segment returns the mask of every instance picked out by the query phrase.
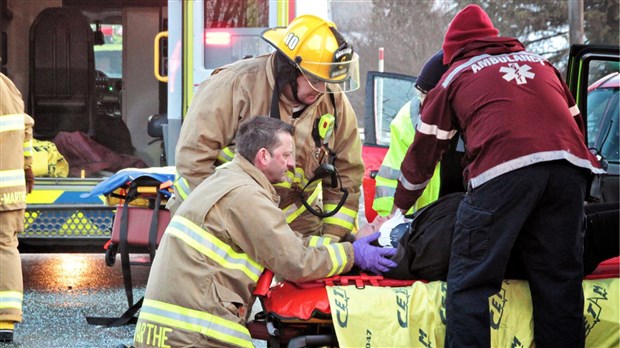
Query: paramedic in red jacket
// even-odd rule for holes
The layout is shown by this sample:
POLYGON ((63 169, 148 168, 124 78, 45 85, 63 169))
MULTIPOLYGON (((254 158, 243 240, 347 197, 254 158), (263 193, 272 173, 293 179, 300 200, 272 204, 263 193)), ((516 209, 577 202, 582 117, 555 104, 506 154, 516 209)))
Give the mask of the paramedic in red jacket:
POLYGON ((604 172, 584 144, 584 123, 573 98, 557 70, 541 56, 525 51, 522 43, 513 38, 501 37, 486 13, 477 5, 469 5, 457 14, 448 28, 443 45, 445 63, 451 65, 439 83, 428 95, 422 108, 415 139, 404 160, 395 197, 395 205, 404 212, 415 203, 431 177, 435 167, 457 130, 462 132, 466 147, 464 176, 468 183, 468 191, 458 209, 448 276, 447 309, 447 347, 488 347, 490 343, 490 321, 488 297, 500 291, 505 270, 511 251, 522 257, 533 300, 535 341, 537 347, 578 347, 584 345, 583 296, 581 284, 583 276, 582 262, 584 203, 589 175, 604 172))

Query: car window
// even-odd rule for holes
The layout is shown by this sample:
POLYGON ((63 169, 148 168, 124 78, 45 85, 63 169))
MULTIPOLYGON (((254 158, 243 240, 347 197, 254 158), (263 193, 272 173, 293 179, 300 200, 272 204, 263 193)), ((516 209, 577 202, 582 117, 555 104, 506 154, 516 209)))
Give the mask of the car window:
POLYGON ((365 130, 365 144, 385 146, 389 146, 390 138, 390 124, 401 108, 420 92, 414 86, 416 78, 412 76, 392 73, 381 73, 372 71, 368 73, 366 88, 366 105, 365 130))
POLYGON ((619 162, 620 158, 619 139, 619 92, 619 88, 598 88, 591 91, 588 96, 588 107, 589 105, 588 122, 589 146, 599 149, 602 155, 610 162, 619 162))

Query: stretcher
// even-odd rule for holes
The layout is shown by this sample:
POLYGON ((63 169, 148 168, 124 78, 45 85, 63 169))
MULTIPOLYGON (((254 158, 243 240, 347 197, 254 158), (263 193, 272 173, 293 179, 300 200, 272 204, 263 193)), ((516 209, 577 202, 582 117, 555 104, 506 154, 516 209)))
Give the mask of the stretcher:
POLYGON ((120 252, 123 279, 128 305, 127 311, 118 318, 87 317, 87 321, 92 325, 119 326, 137 321, 134 316, 141 307, 142 299, 134 302, 130 265, 150 266, 155 256, 157 247, 170 220, 170 212, 165 209, 165 203, 171 195, 171 185, 174 178, 174 167, 159 167, 144 169, 123 169, 95 186, 91 192, 85 195, 105 195, 109 205, 115 205, 116 209, 110 239, 104 246, 106 266, 113 266, 116 260, 116 255, 120 252), (149 261, 144 263, 130 263, 129 253, 148 253, 150 257, 149 261))
MULTIPOLYGON (((273 273, 266 271, 259 280, 255 293, 264 309, 246 324, 253 339, 266 340, 270 347, 337 347, 341 346, 392 347, 443 347, 445 333, 445 282, 428 282, 421 280, 402 281, 364 274, 338 276, 299 284, 285 281, 272 284, 273 273)), ((586 325, 586 347, 617 347, 620 343, 620 259, 616 257, 601 263, 597 269, 584 280, 584 314, 586 325)), ((494 346, 533 346, 533 323, 531 319, 531 302, 527 281, 505 280, 500 293, 491 298, 492 340, 494 346)))

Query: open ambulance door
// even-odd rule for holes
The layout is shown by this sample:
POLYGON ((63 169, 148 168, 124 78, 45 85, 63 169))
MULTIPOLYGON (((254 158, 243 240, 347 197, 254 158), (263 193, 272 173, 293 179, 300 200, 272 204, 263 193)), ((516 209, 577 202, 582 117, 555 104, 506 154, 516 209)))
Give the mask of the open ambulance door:
POLYGON ((601 202, 619 202, 619 194, 620 145, 619 138, 619 109, 620 105, 619 96, 620 77, 619 73, 620 65, 619 60, 620 52, 618 46, 589 45, 571 45, 566 81, 571 91, 583 116, 586 127, 586 141, 589 148, 601 158, 601 162, 608 174, 602 178, 601 182, 593 182, 593 189, 600 185, 601 189, 599 198, 601 202))
POLYGON ((365 97, 364 138, 362 155, 365 166, 365 171, 363 179, 363 191, 365 215, 368 221, 372 221, 378 214, 372 208, 375 192, 375 178, 388 149, 390 141, 390 124, 402 106, 411 100, 418 92, 414 85, 416 77, 404 74, 369 71, 367 75, 365 97))

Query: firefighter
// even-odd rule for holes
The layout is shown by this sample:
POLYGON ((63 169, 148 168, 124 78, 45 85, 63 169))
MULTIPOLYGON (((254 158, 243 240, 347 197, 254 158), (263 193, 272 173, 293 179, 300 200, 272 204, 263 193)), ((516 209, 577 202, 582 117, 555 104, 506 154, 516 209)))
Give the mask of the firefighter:
POLYGON ((265 268, 272 270, 276 276, 296 282, 322 278, 349 271, 353 265, 375 273, 385 272, 396 265, 390 258, 396 250, 370 246, 379 237, 376 233, 353 242, 333 243, 318 240, 317 247, 312 247, 289 227, 282 212, 278 207, 279 198, 272 183, 281 181, 294 163, 295 151, 293 136, 295 131, 292 125, 270 117, 253 117, 241 123, 236 138, 237 152, 232 161, 219 167, 189 195, 173 217, 163 236, 151 269, 134 337, 135 347, 221 347, 225 346, 252 347, 251 337, 245 325, 255 299, 253 293, 260 275, 265 268))
POLYGON ((21 94, 13 83, 4 74, 0 73, 0 342, 12 342, 15 323, 22 322, 23 283, 20 254, 19 256, 17 234, 24 230, 24 217, 26 205, 26 194, 31 192, 34 184, 34 176, 31 168, 32 158, 32 129, 34 122, 30 116, 24 113, 24 105, 21 94))
MULTIPOLYGON (((425 63, 422 70, 415 83, 416 89, 420 92, 415 94, 414 98, 403 106, 399 111, 390 124, 390 145, 376 177, 375 195, 372 208, 381 216, 389 216, 393 211, 394 195, 400 173, 400 166, 405 155, 415 136, 415 127, 419 117, 419 108, 428 91, 435 86, 447 68, 443 63, 443 51, 439 51, 425 63)), ((407 213, 412 213, 434 201, 439 197, 440 189, 440 166, 437 166, 433 177, 418 200, 407 213)))
POLYGON ((436 164, 458 130, 462 131, 466 149, 465 177, 468 189, 458 208, 451 248, 451 256, 447 279, 446 312, 447 316, 446 339, 448 347, 490 346, 489 296, 499 292, 511 253, 523 263, 532 298, 535 343, 537 347, 578 347, 584 345, 583 294, 582 290, 584 205, 589 176, 605 172, 585 145, 585 124, 575 101, 558 70, 543 57, 526 51, 522 43, 514 38, 499 36, 488 15, 478 5, 468 5, 457 14, 448 27, 443 44, 444 62, 450 66, 436 87, 430 91, 422 107, 415 139, 401 166, 401 175, 395 195, 395 206, 405 212, 412 206, 433 174, 436 164))
POLYGON ((211 76, 200 85, 184 120, 176 150, 176 171, 174 198, 170 200, 168 207, 174 213, 180 203, 196 186, 213 173, 216 167, 231 160, 234 154, 234 138, 240 121, 256 115, 271 115, 295 126, 296 165, 288 172, 285 181, 275 184, 281 198, 280 207, 285 213, 292 228, 303 235, 321 235, 337 241, 354 228, 358 210, 361 182, 364 171, 357 119, 345 92, 359 88, 358 56, 337 30, 334 23, 312 15, 302 15, 293 20, 287 28, 273 28, 262 32, 262 38, 275 48, 274 53, 239 61, 215 70, 211 76), (324 178, 317 174, 325 174, 324 168, 332 172, 324 178))

